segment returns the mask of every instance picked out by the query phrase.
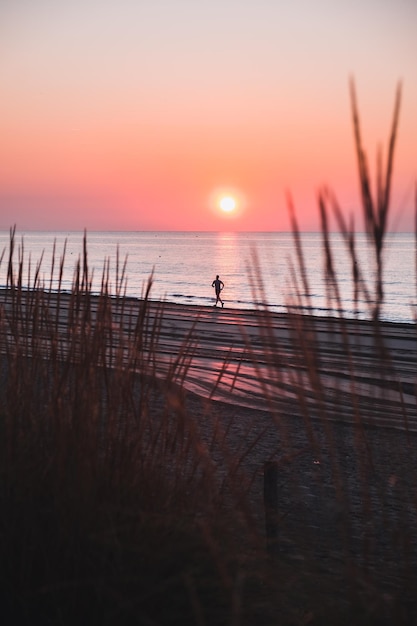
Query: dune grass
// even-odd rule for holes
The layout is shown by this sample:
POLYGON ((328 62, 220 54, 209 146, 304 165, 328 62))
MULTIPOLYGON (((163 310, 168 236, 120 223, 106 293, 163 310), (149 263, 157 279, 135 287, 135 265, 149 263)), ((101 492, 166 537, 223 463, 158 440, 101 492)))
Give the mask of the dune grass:
POLYGON ((120 282, 116 299, 108 294, 108 267, 104 272, 100 296, 91 295, 86 248, 75 274, 71 294, 54 293, 39 282, 39 266, 28 289, 23 288, 23 254, 19 262, 17 274, 13 274, 14 233, 11 235, 8 275, 8 305, 1 318, 2 390, 0 457, 2 528, 1 536, 2 586, 2 606, 17 623, 78 623, 81 615, 84 623, 221 623, 236 619, 241 599, 239 536, 241 521, 231 527, 224 516, 217 517, 221 495, 207 445, 199 436, 196 419, 185 408, 183 391, 172 380, 185 376, 193 339, 186 339, 163 381, 154 377, 154 361, 158 354, 160 314, 148 316, 148 292, 143 299, 138 317, 130 315, 120 282))
MULTIPOLYGON (((340 293, 329 233, 329 218, 334 216, 351 257, 353 294, 367 301, 380 365, 375 375, 388 382, 395 377, 379 328, 383 296, 383 262, 400 95, 398 90, 385 175, 378 170, 376 200, 372 196, 368 168, 361 140, 355 93, 351 85, 352 107, 366 230, 375 253, 375 285, 366 285, 356 254, 354 230, 329 190, 322 191, 317 199, 322 220, 323 250, 328 299, 342 337, 341 356, 346 362, 354 408, 352 426, 341 428, 329 413, 328 390, 323 373, 315 318, 298 315, 298 307, 309 303, 309 284, 295 210, 289 198, 298 261, 293 270, 293 299, 288 304, 292 350, 305 375, 295 368, 291 383, 297 395, 285 415, 272 407, 267 427, 278 432, 279 449, 266 459, 277 464, 281 507, 275 519, 278 550, 268 553, 262 511, 252 502, 258 479, 246 475, 243 466, 267 430, 248 431, 240 448, 234 445, 233 422, 218 418, 219 406, 187 394, 183 384, 196 347, 193 327, 170 359, 163 376, 156 374, 163 350, 161 332, 163 305, 155 311, 150 305, 152 276, 137 308, 125 295, 125 268, 118 261, 114 276, 105 262, 100 295, 92 295, 86 239, 69 294, 60 287, 66 255, 54 260, 49 285, 41 281, 41 263, 25 266, 24 243, 17 247, 15 230, 11 229, 9 250, 0 263, 7 277, 7 301, 0 310, 0 509, 1 614, 7 624, 134 624, 153 625, 350 624, 414 623, 413 591, 416 580, 414 555, 416 539, 417 493, 414 476, 408 472, 416 441, 407 431, 407 415, 404 410, 404 434, 381 437, 381 429, 364 424, 361 400, 355 393, 356 375, 348 326, 340 311, 340 293), (57 274, 58 288, 51 288, 57 274)), ((265 327, 269 376, 281 388, 285 355, 272 327, 265 327)), ((333 390, 333 411, 344 411, 342 388, 333 390)), ((254 271, 254 289, 262 289, 262 278, 254 271)))

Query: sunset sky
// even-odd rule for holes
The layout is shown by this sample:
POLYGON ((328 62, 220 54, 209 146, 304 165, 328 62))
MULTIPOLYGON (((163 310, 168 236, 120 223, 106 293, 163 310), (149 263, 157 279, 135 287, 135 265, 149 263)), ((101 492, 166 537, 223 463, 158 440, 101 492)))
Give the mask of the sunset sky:
POLYGON ((332 188, 347 213, 357 213, 357 229, 362 228, 349 96, 349 76, 355 79, 363 136, 373 173, 379 143, 386 149, 397 83, 402 80, 403 95, 394 172, 392 227, 397 230, 412 230, 417 164, 417 0, 142 0, 0 0, 0 230, 16 225, 19 230, 289 230, 286 191, 292 194, 302 230, 317 229, 317 192, 324 184, 332 188))

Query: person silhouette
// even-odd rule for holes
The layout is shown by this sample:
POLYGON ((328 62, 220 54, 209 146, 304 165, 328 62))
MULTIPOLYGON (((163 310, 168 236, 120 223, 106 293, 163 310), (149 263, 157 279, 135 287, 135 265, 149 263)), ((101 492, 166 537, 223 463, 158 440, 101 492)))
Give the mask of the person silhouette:
POLYGON ((223 309, 224 303, 221 298, 220 294, 224 287, 224 282, 219 279, 219 275, 216 275, 216 277, 213 281, 211 286, 215 288, 216 300, 215 304, 212 306, 216 307, 218 302, 220 302, 223 309))

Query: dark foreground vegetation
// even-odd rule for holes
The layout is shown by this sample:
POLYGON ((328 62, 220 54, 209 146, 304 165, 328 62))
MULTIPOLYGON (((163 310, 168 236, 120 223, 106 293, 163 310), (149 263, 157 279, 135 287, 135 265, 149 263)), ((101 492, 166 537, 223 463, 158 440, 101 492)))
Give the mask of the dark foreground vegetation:
MULTIPOLYGON (((0 614, 2 624, 69 624, 212 625, 415 624, 417 615, 414 593, 417 577, 415 554, 417 506, 415 437, 408 412, 400 402, 402 427, 397 434, 383 433, 377 422, 370 428, 363 423, 361 401, 354 402, 352 425, 341 428, 327 418, 326 389, 314 351, 316 339, 312 320, 293 315, 293 306, 308 301, 309 287, 294 213, 294 235, 298 244, 298 267, 294 269, 294 301, 288 303, 288 316, 293 325, 294 350, 304 359, 306 376, 299 384, 285 415, 275 409, 255 438, 257 423, 248 428, 236 447, 234 428, 237 410, 192 396, 183 385, 194 350, 193 323, 163 375, 156 376, 161 355, 160 326, 164 306, 150 314, 149 289, 127 324, 119 324, 130 305, 124 294, 125 275, 118 267, 110 295, 110 267, 104 266, 101 294, 92 296, 86 244, 69 294, 42 283, 40 267, 25 266, 22 243, 17 255, 14 230, 0 268, 7 277, 7 296, 0 306, 0 614), (244 464, 267 430, 279 432, 278 441, 265 456, 270 483, 266 485, 267 510, 253 496, 260 481, 244 464), (299 526, 292 525, 291 493, 298 493, 299 526), (277 511, 274 492, 276 473, 283 505, 277 511), (294 428, 303 443, 297 453, 291 444, 294 428)), ((380 345, 380 371, 371 374, 393 385, 392 364, 380 338, 379 318, 383 297, 383 244, 387 223, 393 155, 399 107, 398 95, 385 175, 379 171, 377 195, 373 201, 352 88, 354 123, 366 228, 375 253, 375 285, 365 285, 355 255, 355 233, 328 191, 319 197, 329 300, 340 311, 340 297, 328 233, 329 215, 336 219, 352 258, 352 284, 357 297, 367 299, 376 345, 380 345)), ((270 362, 272 381, 280 365, 278 345, 270 362)), ((238 419, 258 421, 257 411, 241 409, 238 419)), ((347 334, 342 349, 348 363, 351 351, 347 334)), ((65 253, 51 273, 62 274, 65 253)), ((263 287, 258 276, 253 289, 263 287)))

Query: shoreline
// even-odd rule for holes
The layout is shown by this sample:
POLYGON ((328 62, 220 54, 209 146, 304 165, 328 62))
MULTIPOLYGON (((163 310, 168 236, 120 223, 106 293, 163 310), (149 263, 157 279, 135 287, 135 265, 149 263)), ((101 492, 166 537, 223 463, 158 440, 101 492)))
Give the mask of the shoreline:
MULTIPOLYGON (((313 417, 317 400, 311 387, 313 371, 319 375, 326 392, 326 402, 330 420, 335 418, 330 414, 337 409, 337 420, 350 423, 356 419, 353 398, 359 399, 362 419, 368 424, 402 429, 404 410, 407 414, 409 431, 417 432, 416 395, 417 351, 416 324, 338 318, 252 310, 178 304, 164 301, 136 299, 129 296, 111 296, 110 300, 112 315, 110 332, 115 345, 128 339, 129 331, 141 315, 146 315, 148 320, 145 332, 149 339, 157 319, 158 336, 152 347, 158 351, 157 377, 164 379, 176 355, 182 354, 188 361, 187 375, 181 382, 187 390, 205 398, 273 413, 293 409, 299 398, 300 386, 311 405, 313 417), (389 368, 381 362, 384 358, 389 361, 389 368)), ((75 295, 70 292, 50 292, 42 290, 22 291, 22 316, 32 297, 41 297, 52 315, 59 316, 62 335, 66 332, 68 304, 75 295)), ((5 316, 11 310, 12 290, 0 289, 0 308, 5 316)), ((100 296, 90 295, 92 323, 97 315, 100 296)))
MULTIPOLYGON (((255 304, 251 307, 228 306, 226 301, 223 311, 240 315, 247 316, 260 315, 278 319, 286 319, 290 316, 324 321, 330 323, 339 323, 341 319, 349 324, 368 326, 374 326, 376 322, 370 317, 359 317, 343 315, 343 311, 337 311, 329 308, 327 313, 317 314, 315 307, 300 307, 294 306, 290 312, 287 305, 279 305, 284 311, 275 311, 271 309, 277 305, 265 303, 255 304)), ((177 308, 187 310, 191 314, 198 312, 206 312, 215 307, 211 304, 195 304, 155 298, 149 298, 145 301, 151 306, 157 308, 163 307, 170 308, 177 308)), ((390 327, 408 329, 417 327, 417 318, 413 320, 396 320, 379 318, 378 325, 387 329, 390 327)), ((73 293, 73 289, 52 289, 25 287, 18 287, 24 293, 41 293, 56 296, 60 294, 69 298, 73 293)), ((146 300, 142 296, 107 294, 109 299, 115 302, 122 299, 129 304, 139 305, 146 300)), ((11 287, 0 286, 0 303, 3 297, 12 291, 11 287)), ((100 293, 85 291, 92 299, 100 299, 100 293)))

